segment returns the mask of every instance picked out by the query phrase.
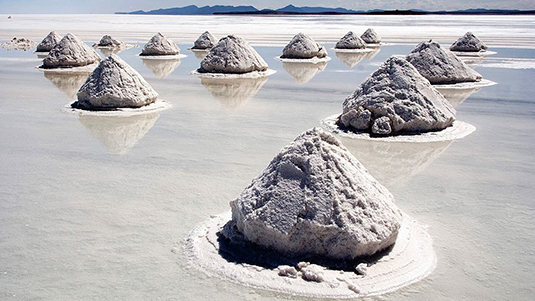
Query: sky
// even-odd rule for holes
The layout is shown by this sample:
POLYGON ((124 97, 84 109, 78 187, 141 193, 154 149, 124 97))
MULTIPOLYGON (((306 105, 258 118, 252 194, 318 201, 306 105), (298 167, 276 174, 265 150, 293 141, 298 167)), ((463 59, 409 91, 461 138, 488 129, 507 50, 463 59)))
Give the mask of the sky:
POLYGON ((33 14, 44 13, 48 14, 61 13, 113 13, 119 11, 149 10, 161 8, 180 7, 193 4, 199 6, 220 4, 225 5, 252 5, 259 9, 268 8, 277 8, 285 6, 291 3, 297 6, 312 6, 341 7, 359 10, 382 9, 413 9, 436 10, 455 10, 471 8, 495 8, 529 10, 535 10, 535 0, 334 0, 330 1, 320 0, 233 0, 229 1, 205 0, 196 1, 188 0, 0 0, 0 14, 33 14))

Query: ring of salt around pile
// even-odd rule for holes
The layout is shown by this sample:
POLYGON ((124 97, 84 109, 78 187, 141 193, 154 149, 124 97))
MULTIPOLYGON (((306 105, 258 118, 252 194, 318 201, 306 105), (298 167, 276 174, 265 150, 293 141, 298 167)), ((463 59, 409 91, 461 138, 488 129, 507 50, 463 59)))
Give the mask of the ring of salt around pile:
POLYGON ((378 48, 382 46, 389 46, 394 44, 390 43, 387 43, 382 42, 378 43, 367 43, 364 45, 368 48, 378 48))
POLYGON ((111 110, 89 110, 74 108, 71 106, 78 100, 75 100, 67 104, 63 108, 63 112, 73 113, 78 115, 93 116, 118 117, 124 117, 138 115, 148 114, 157 112, 165 110, 173 106, 168 102, 164 100, 157 99, 155 102, 145 106, 137 108, 119 108, 111 110))
POLYGON ((200 72, 196 70, 191 71, 190 74, 197 76, 199 78, 212 78, 231 79, 251 78, 252 79, 257 78, 261 78, 269 76, 277 72, 275 71, 277 70, 269 69, 265 71, 255 71, 244 73, 222 73, 200 72))
POLYGON ((172 60, 179 59, 187 57, 188 56, 184 54, 170 55, 141 55, 139 54, 135 56, 137 56, 143 59, 152 60, 167 60, 165 59, 172 60))
POLYGON ((251 264, 230 262, 221 255, 222 253, 237 257, 237 261, 241 263, 239 254, 233 254, 231 249, 221 248, 218 239, 218 233, 231 218, 231 212, 216 216, 212 217, 194 228, 185 239, 185 252, 190 264, 209 275, 214 276, 240 284, 256 288, 302 296, 322 298, 350 298, 379 295, 394 291, 419 281, 430 275, 435 268, 437 259, 432 244, 432 239, 427 232, 425 227, 417 222, 409 216, 404 214, 402 224, 396 242, 390 251, 368 267, 365 277, 354 273, 330 268, 322 270, 324 282, 316 282, 306 281, 299 277, 293 278, 279 276, 277 268, 271 269, 251 264))
POLYGON ((352 131, 342 129, 337 125, 340 114, 336 114, 323 119, 321 122, 322 127, 340 136, 355 139, 356 139, 391 142, 414 142, 418 143, 433 142, 449 141, 464 138, 476 130, 475 126, 465 122, 459 121, 454 121, 452 126, 440 131, 423 133, 411 135, 401 135, 381 137, 373 137, 367 132, 356 133, 352 131))
POLYGON ((279 56, 275 57, 275 59, 276 59, 283 62, 296 63, 311 63, 315 64, 323 62, 327 62, 331 60, 331 57, 327 56, 323 58, 314 57, 309 59, 302 59, 286 58, 282 58, 279 56))
POLYGON ((212 49, 210 48, 203 49, 193 48, 189 48, 187 49, 193 52, 208 52, 212 49))
POLYGON ((483 79, 481 81, 475 82, 464 82, 453 84, 433 84, 433 87, 440 90, 441 89, 456 89, 460 90, 465 89, 471 89, 484 87, 496 85, 498 83, 489 80, 483 79))
POLYGON ((451 52, 460 57, 483 57, 496 54, 498 53, 494 51, 488 51, 470 52, 452 51, 451 52))
POLYGON ((95 63, 84 66, 65 68, 43 68, 40 66, 36 66, 37 69, 46 73, 67 74, 91 73, 99 64, 99 62, 95 63))
POLYGON ((367 53, 375 51, 376 50, 371 48, 355 49, 344 49, 336 48, 332 48, 330 49, 336 52, 343 53, 367 53))

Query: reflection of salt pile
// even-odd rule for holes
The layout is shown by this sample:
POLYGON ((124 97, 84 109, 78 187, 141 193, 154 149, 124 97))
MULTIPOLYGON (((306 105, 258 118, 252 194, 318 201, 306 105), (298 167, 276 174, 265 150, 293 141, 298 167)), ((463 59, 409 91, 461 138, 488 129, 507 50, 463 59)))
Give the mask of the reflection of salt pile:
POLYGON ((381 37, 376 33, 374 29, 370 28, 369 28, 361 35, 361 39, 368 44, 379 44, 381 41, 381 37))
POLYGON ((486 45, 477 38, 473 33, 469 32, 468 32, 463 36, 461 37, 457 40, 450 46, 450 50, 452 51, 465 52, 476 52, 483 51, 487 50, 487 45, 486 45))
POLYGON ((79 91, 77 95, 79 100, 71 105, 76 108, 92 110, 107 110, 119 108, 137 108, 145 106, 155 102, 158 95, 149 84, 138 72, 116 55, 111 55, 99 64, 99 66, 93 71, 79 91))
POLYGON ((124 50, 126 48, 122 47, 110 47, 112 48, 104 47, 99 47, 99 51, 105 56, 103 57, 107 57, 113 54, 117 54, 124 50))
POLYGON ((155 34, 147 43, 142 50, 141 56, 148 56, 169 55, 179 55, 180 51, 179 47, 170 40, 160 33, 155 34))
POLYGON ((292 38, 292 39, 285 47, 281 56, 281 58, 294 59, 310 59, 315 57, 320 58, 324 58, 327 56, 327 52, 325 48, 317 43, 310 37, 303 33, 299 33, 292 38))
POLYGON ((57 32, 51 31, 37 46, 36 52, 48 52, 54 48, 61 40, 61 36, 56 33, 57 32))
POLYGON ((468 89, 457 89, 437 88, 437 89, 452 105, 454 107, 458 106, 460 104, 465 100, 472 94, 477 92, 482 88, 478 87, 474 87, 476 88, 468 89))
POLYGON ((482 77, 480 74, 468 66, 454 54, 449 51, 442 49, 438 43, 431 41, 427 41, 419 43, 407 56, 407 60, 426 78, 433 84, 451 84, 465 82, 472 82, 481 81, 482 77))
POLYGON ((74 35, 67 33, 61 40, 49 53, 43 61, 42 68, 46 69, 79 67, 94 64, 101 60, 97 53, 91 48, 74 35))
POLYGON ((339 124, 358 132, 370 132, 376 135, 389 135, 403 133, 418 133, 442 130, 452 125, 455 118, 455 110, 437 90, 424 78, 418 72, 413 66, 403 59, 391 57, 383 65, 364 81, 358 89, 343 102, 343 113, 340 117, 339 124))
POLYGON ((350 31, 345 35, 336 43, 335 48, 336 49, 362 49, 366 48, 365 42, 359 37, 354 33, 350 31))
POLYGON ((125 44, 122 42, 108 35, 104 35, 96 46, 107 47, 123 47, 125 44))
POLYGON ((210 32, 206 31, 194 42, 194 47, 193 45, 192 49, 203 50, 209 49, 213 47, 214 47, 217 42, 217 40, 210 32))
POLYGON ((36 46, 38 44, 32 40, 24 38, 18 38, 14 37, 13 39, 7 42, 0 44, 1 47, 3 48, 26 51, 36 46))
POLYGON ((206 51, 195 51, 194 54, 197 59, 201 60, 205 58, 207 56, 208 52, 206 51))
POLYGON ((170 74, 180 65, 181 61, 180 59, 166 60, 147 60, 143 59, 143 64, 150 69, 153 73, 155 75, 160 78, 164 78, 170 74))
POLYGON ((90 73, 65 74, 53 73, 45 72, 44 76, 53 83, 56 87, 67 95, 71 99, 76 99, 76 96, 79 89, 84 83, 90 73))
POLYGON ((365 58, 368 60, 372 60, 381 50, 380 48, 376 48, 372 51, 368 52, 353 53, 347 52, 342 52, 336 51, 335 54, 340 61, 349 67, 352 68, 365 58))
POLYGON ((148 114, 125 117, 114 117, 94 116, 80 115, 79 120, 95 138, 97 138, 107 149, 110 153, 119 154, 124 154, 138 142, 153 126, 160 115, 159 113, 151 113, 153 114, 148 114))
POLYGON ((269 78, 267 77, 262 77, 260 78, 246 78, 232 79, 210 78, 201 78, 201 84, 218 100, 223 104, 223 106, 229 109, 236 109, 242 106, 255 96, 269 78))
POLYGON ((326 62, 320 62, 315 64, 313 63, 301 63, 287 62, 283 62, 283 67, 286 71, 296 82, 301 84, 306 83, 312 79, 316 74, 322 72, 325 68, 327 64, 326 62))

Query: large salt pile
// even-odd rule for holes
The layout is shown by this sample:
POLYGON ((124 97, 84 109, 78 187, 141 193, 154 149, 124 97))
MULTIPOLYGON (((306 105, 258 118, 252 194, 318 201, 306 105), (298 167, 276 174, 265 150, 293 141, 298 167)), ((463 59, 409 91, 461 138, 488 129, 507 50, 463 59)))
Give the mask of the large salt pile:
POLYGON ((476 52, 483 51, 487 50, 487 45, 486 45, 482 42, 471 32, 467 32, 464 36, 461 37, 457 40, 450 46, 450 50, 452 51, 465 52, 476 52))
POLYGON ((303 33, 299 33, 294 36, 290 42, 286 45, 280 58, 285 59, 304 59, 319 58, 323 58, 327 57, 327 52, 325 48, 317 43, 310 37, 303 33))
POLYGON ((101 47, 121 47, 126 44, 114 38, 109 35, 104 35, 96 46, 101 47))
POLYGON ((342 114, 339 119, 339 123, 353 131, 362 132, 370 132, 376 135, 390 135, 404 133, 418 133, 443 130, 451 125, 455 119, 455 110, 445 98, 409 63, 401 58, 391 57, 377 70, 363 82, 359 88, 344 101, 342 114))
POLYGON ((268 70, 268 65, 264 60, 248 42, 238 36, 230 35, 221 39, 220 39, 216 46, 212 48, 206 57, 200 62, 200 67, 196 72, 203 73, 215 73, 240 74, 258 71, 264 71, 268 70))
POLYGON ((75 108, 90 110, 107 110, 119 108, 137 108, 145 106, 155 102, 158 95, 139 73, 116 55, 113 54, 101 62, 98 67, 94 70, 80 89, 77 94, 78 101, 71 105, 75 108))
POLYGON ((54 48, 61 40, 61 36, 56 33, 57 32, 51 31, 37 46, 36 52, 48 52, 54 48))
POLYGON ((206 31, 200 36, 199 36, 197 40, 194 42, 194 46, 191 48, 194 50, 207 50, 215 46, 217 42, 217 40, 210 32, 206 31))
POLYGON ((361 39, 365 42, 369 44, 379 44, 381 41, 381 37, 376 33, 374 29, 370 28, 369 28, 361 35, 361 39))
POLYGON ((354 33, 350 31, 345 35, 336 43, 335 48, 336 49, 362 49, 366 48, 365 42, 359 37, 354 33))
POLYGON ((179 47, 170 40, 160 33, 158 33, 152 37, 144 47, 142 50, 141 56, 148 56, 179 55, 180 51, 179 47))
POLYGON ((73 34, 68 33, 61 40, 49 53, 43 61, 43 65, 41 67, 45 69, 78 67, 90 65, 98 62, 101 60, 99 55, 90 47, 83 42, 73 34))
POLYGON ((370 255, 387 248, 395 242, 402 219, 401 211, 395 206, 393 197, 387 189, 376 181, 350 152, 335 137, 319 128, 314 128, 300 135, 291 143, 282 149, 260 176, 252 181, 251 185, 245 189, 237 199, 231 202, 232 220, 225 229, 225 235, 230 238, 236 235, 242 235, 247 240, 261 246, 276 250, 284 254, 299 255, 315 255, 327 258, 342 259, 353 259, 357 257, 370 255))
POLYGON ((464 82, 472 82, 481 81, 482 77, 480 74, 468 66, 454 54, 447 50, 442 49, 438 43, 433 41, 426 41, 419 44, 408 54, 406 59, 426 78, 433 84, 452 84, 464 82))

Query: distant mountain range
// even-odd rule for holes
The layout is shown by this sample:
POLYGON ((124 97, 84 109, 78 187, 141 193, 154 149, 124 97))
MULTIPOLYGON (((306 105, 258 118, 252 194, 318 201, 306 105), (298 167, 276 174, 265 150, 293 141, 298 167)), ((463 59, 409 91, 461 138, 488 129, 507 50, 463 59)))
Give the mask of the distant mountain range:
POLYGON ((315 14, 319 15, 324 14, 330 15, 343 14, 359 14, 382 15, 411 15, 434 14, 441 14, 488 15, 531 15, 535 14, 535 10, 528 11, 512 10, 490 9, 473 9, 450 11, 439 11, 409 10, 380 10, 378 9, 365 11, 361 10, 352 10, 343 8, 315 7, 297 7, 291 4, 275 10, 269 9, 260 10, 253 6, 239 6, 219 5, 199 7, 195 5, 146 11, 141 10, 130 12, 116 12, 116 14, 160 15, 212 15, 217 14, 240 15, 288 15, 315 14))

